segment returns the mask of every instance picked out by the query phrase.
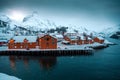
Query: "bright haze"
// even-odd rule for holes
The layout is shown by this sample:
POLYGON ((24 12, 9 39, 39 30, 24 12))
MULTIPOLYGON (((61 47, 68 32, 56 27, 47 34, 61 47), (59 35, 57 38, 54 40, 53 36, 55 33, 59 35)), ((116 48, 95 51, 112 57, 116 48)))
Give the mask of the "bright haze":
POLYGON ((56 24, 67 25, 65 26, 72 24, 70 25, 82 26, 87 28, 91 30, 98 31, 99 31, 108 27, 111 27, 120 24, 119 22, 120 20, 120 0, 0 0, 0 11, 1 13, 5 13, 7 15, 11 18, 15 20, 21 20, 27 15, 29 15, 33 13, 31 12, 37 11, 38 13, 41 17, 42 18, 48 19, 55 22, 56 24))

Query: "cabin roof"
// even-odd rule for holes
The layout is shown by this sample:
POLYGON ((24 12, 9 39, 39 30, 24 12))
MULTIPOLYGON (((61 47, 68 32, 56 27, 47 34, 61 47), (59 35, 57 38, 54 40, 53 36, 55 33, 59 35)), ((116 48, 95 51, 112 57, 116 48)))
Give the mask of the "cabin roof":
POLYGON ((62 43, 70 43, 70 41, 64 41, 66 40, 62 41, 62 43))
POLYGON ((37 36, 16 36, 12 38, 16 41, 14 42, 24 42, 22 41, 26 38, 28 41, 29 42, 36 42, 37 36))
POLYGON ((55 39, 57 38, 49 34, 45 34, 43 35, 38 36, 39 38, 43 38, 43 37, 48 35, 49 36, 53 37, 55 39))
POLYGON ((55 35, 56 38, 63 38, 63 36, 59 34, 55 35))
POLYGON ((88 37, 88 40, 92 40, 92 38, 88 37))
POLYGON ((81 40, 85 40, 84 36, 80 36, 81 40))
POLYGON ((104 40, 104 38, 102 37, 97 37, 101 40, 104 40))
POLYGON ((0 42, 8 42, 8 40, 0 40, 0 42))

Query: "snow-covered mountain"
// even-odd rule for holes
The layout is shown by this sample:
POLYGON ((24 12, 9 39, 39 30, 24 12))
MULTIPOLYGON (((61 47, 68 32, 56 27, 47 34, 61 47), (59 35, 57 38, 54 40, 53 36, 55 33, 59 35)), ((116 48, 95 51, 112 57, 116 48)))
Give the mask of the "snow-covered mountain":
POLYGON ((78 26, 70 25, 69 24, 67 32, 70 33, 74 32, 72 33, 76 32, 79 33, 83 33, 83 32, 89 35, 90 35, 92 32, 93 36, 98 36, 98 33, 94 31, 92 31, 82 26, 78 26))
POLYGON ((0 20, 6 22, 10 22, 11 21, 9 17, 5 15, 0 15, 0 20))
POLYGON ((27 28, 31 27, 35 30, 38 30, 39 29, 43 31, 43 30, 47 30, 52 28, 53 29, 54 29, 58 26, 53 22, 52 22, 49 20, 41 19, 41 17, 37 14, 39 13, 34 13, 31 15, 26 16, 23 20, 23 23, 22 23, 25 28, 27 28))
POLYGON ((4 15, 0 15, 0 24, 1 22, 0 26, 6 27, 10 27, 8 28, 12 29, 16 26, 14 25, 18 25, 22 24, 10 19, 8 16, 4 15), (7 25, 2 25, 5 24, 7 25))
POLYGON ((10 29, 14 30, 17 26, 17 31, 15 32, 18 32, 18 28, 21 27, 25 28, 27 31, 44 31, 45 32, 50 30, 51 29, 58 31, 57 30, 59 31, 62 30, 66 31, 64 30, 67 29, 67 32, 74 32, 83 33, 84 32, 88 34, 93 33, 95 35, 96 35, 98 34, 94 31, 89 31, 91 30, 84 28, 86 27, 76 26, 74 25, 76 24, 72 24, 67 26, 62 25, 58 25, 51 21, 47 19, 42 19, 38 13, 37 12, 33 12, 32 14, 25 17, 24 18, 22 22, 18 22, 10 19, 9 17, 5 16, 1 15, 3 16, 0 16, 0 20, 2 20, 6 22, 9 22, 9 25, 10 29), (67 28, 62 28, 65 27, 67 28))
POLYGON ((101 33, 105 34, 106 37, 109 37, 114 38, 114 36, 119 36, 120 34, 119 35, 120 29, 120 23, 119 25, 112 27, 107 28, 102 31, 101 33))

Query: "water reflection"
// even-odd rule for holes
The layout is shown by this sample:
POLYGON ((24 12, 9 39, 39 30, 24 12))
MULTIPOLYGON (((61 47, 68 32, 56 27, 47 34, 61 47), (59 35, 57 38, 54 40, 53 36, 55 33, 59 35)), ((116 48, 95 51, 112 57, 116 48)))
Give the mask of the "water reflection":
POLYGON ((38 57, 38 56, 9 56, 9 60, 10 60, 10 65, 12 69, 16 69, 16 62, 20 63, 19 62, 23 62, 24 65, 27 67, 29 67, 29 66, 31 64, 30 61, 38 61, 38 64, 40 64, 40 66, 42 69, 49 69, 56 65, 57 62, 57 58, 53 56, 52 57, 38 57), (18 61, 20 61, 18 62, 18 61))
POLYGON ((41 57, 39 60, 39 62, 42 68, 49 69, 54 66, 55 66, 55 65, 57 62, 57 58, 55 57, 41 57))
POLYGON ((14 56, 10 56, 9 58, 10 62, 10 66, 14 69, 16 64, 15 61, 16 61, 14 56))

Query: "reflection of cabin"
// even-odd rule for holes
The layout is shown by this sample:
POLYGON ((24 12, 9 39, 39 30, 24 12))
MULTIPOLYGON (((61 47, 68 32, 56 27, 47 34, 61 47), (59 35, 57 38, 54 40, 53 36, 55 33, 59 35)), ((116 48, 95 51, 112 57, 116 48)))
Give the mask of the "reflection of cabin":
POLYGON ((40 49, 57 49, 57 39, 55 37, 51 36, 48 34, 45 35, 41 37, 39 37, 39 41, 38 39, 39 42, 39 45, 40 49))
POLYGON ((10 66, 14 69, 16 65, 15 61, 15 59, 16 61, 15 56, 10 56, 9 58, 10 62, 10 66))
POLYGON ((96 37, 93 39, 95 43, 96 42, 103 44, 101 43, 104 43, 104 38, 100 37, 96 37))
MULTIPOLYGON (((10 65, 14 70, 16 67, 16 62, 20 61, 19 62, 19 63, 23 62, 25 66, 25 67, 29 67, 29 64, 31 64, 30 60, 31 61, 37 61, 40 65, 41 67, 45 69, 49 69, 56 65, 57 61, 57 58, 55 57, 42 57, 28 56, 9 56, 10 65)), ((21 65, 23 65, 22 63, 21 65)))
POLYGON ((52 67, 56 64, 57 60, 57 58, 55 57, 41 57, 40 60, 40 64, 42 68, 44 68, 48 69, 52 67))
POLYGON ((8 48, 11 49, 25 49, 36 48, 36 38, 38 37, 34 36, 15 36, 14 38, 9 40, 8 44, 8 48))

